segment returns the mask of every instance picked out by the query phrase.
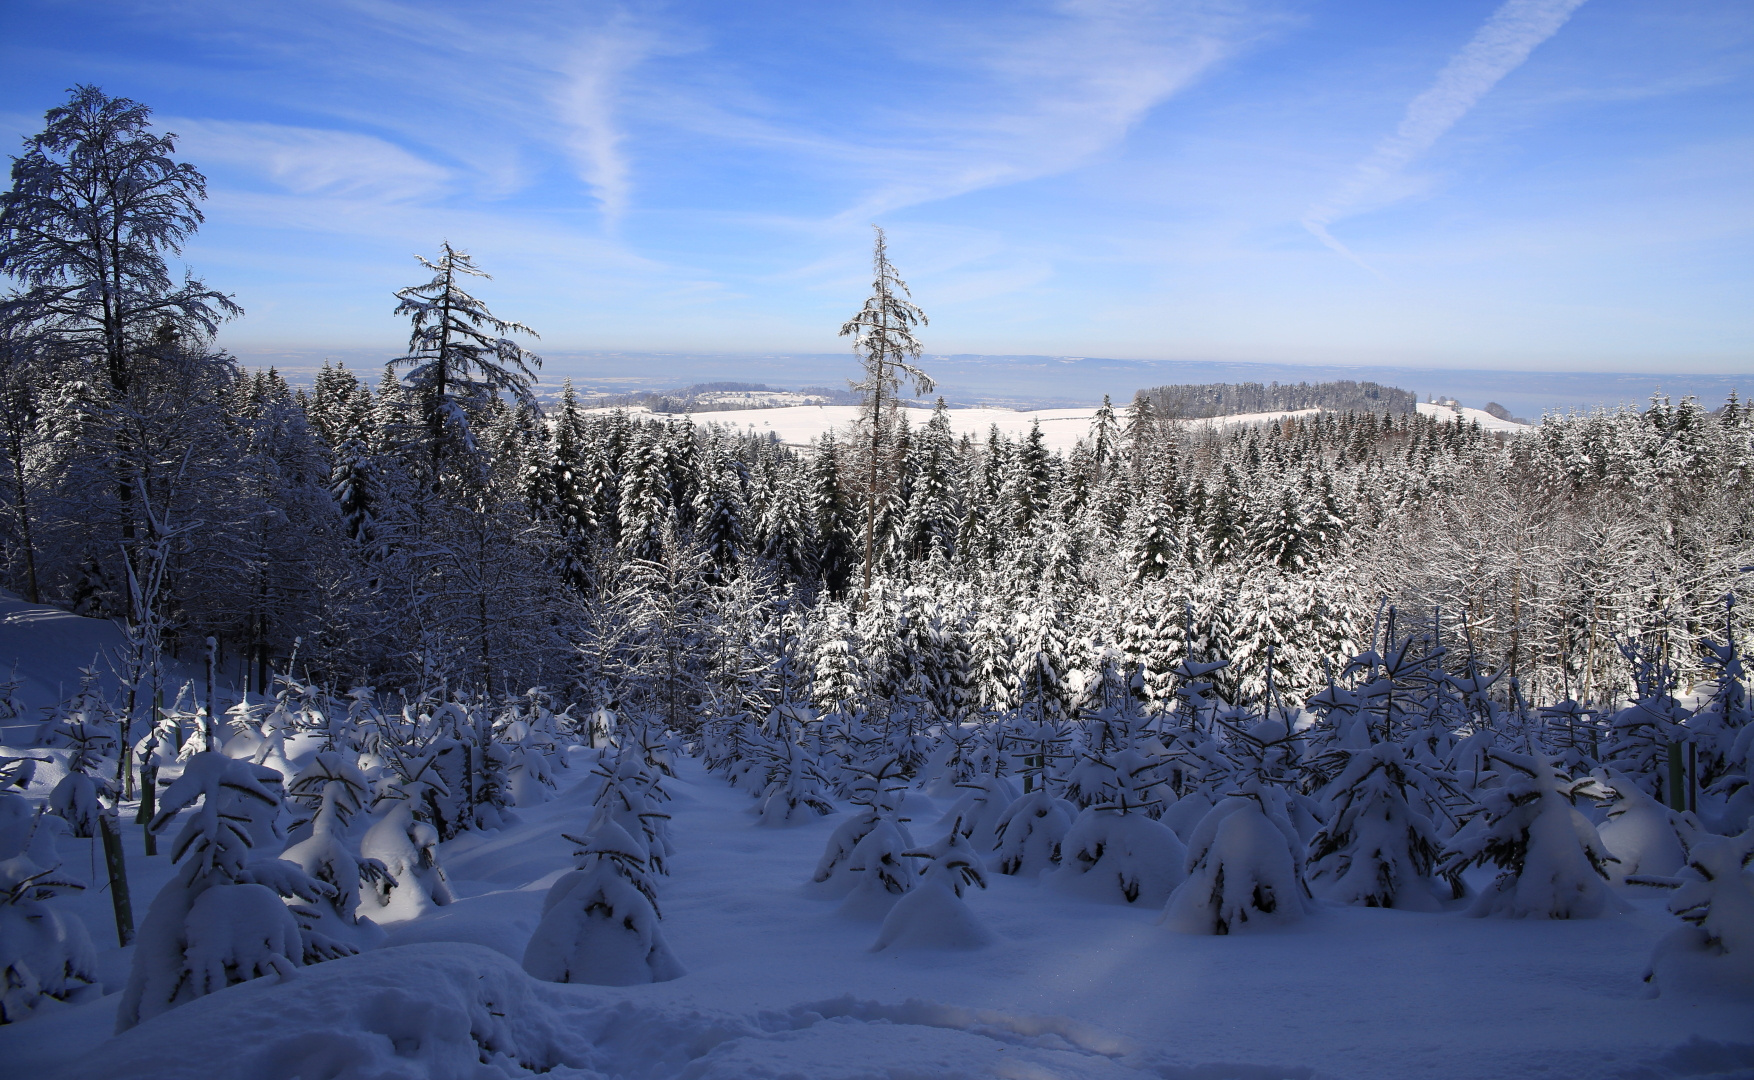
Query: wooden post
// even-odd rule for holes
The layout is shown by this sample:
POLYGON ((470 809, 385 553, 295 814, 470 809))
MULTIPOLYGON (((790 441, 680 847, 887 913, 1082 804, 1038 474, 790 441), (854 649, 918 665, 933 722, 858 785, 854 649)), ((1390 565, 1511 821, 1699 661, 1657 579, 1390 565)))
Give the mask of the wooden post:
POLYGON ((98 816, 108 878, 120 947, 126 947, 134 942, 135 931, 133 914, 126 873, 125 855, 121 833, 114 810, 103 810, 98 816))
POLYGON ((142 756, 140 766, 140 797, 135 822, 143 826, 144 851, 147 856, 155 856, 157 852, 156 836, 150 828, 150 823, 156 812, 155 799, 158 769, 154 759, 156 755, 159 725, 162 715, 162 687, 154 703, 152 733, 147 744, 147 752, 142 756))
POLYGON ((1667 747, 1667 795, 1670 808, 1677 811, 1686 811, 1687 805, 1681 743, 1671 742, 1667 747))

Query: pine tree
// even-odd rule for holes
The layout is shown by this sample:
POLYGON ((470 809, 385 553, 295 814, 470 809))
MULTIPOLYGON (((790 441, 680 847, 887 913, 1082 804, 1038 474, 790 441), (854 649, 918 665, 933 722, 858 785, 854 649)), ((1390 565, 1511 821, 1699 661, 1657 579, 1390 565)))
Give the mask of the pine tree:
POLYGON ((875 226, 873 291, 860 310, 840 328, 840 336, 853 336, 855 349, 864 367, 864 378, 853 387, 864 396, 865 422, 868 426, 864 558, 864 592, 868 595, 875 566, 877 518, 881 501, 888 489, 882 475, 886 437, 903 378, 910 380, 918 394, 930 393, 935 383, 925 372, 907 361, 919 359, 923 347, 914 335, 913 327, 927 324, 926 316, 911 302, 909 289, 888 261, 884 230, 875 226))
MULTIPOLYGON (((463 277, 489 278, 467 254, 443 242, 436 262, 417 255, 417 260, 435 275, 428 282, 398 290, 395 314, 411 318, 411 331, 407 353, 389 366, 409 368, 402 379, 416 399, 424 429, 423 439, 435 484, 447 457, 472 458, 478 453, 476 419, 491 398, 504 394, 521 403, 537 408, 529 387, 541 359, 504 335, 516 334, 538 337, 528 326, 500 319, 461 286, 463 277)), ((476 465, 463 465, 464 474, 473 481, 476 465)))

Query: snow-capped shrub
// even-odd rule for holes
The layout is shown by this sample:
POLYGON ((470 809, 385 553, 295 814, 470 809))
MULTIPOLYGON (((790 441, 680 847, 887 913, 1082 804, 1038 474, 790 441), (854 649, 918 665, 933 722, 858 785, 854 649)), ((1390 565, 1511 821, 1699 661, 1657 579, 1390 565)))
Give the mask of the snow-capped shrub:
POLYGON ((1595 779, 1568 780, 1544 759, 1492 748, 1487 753, 1491 766, 1498 770, 1495 787, 1482 782, 1469 822, 1452 838, 1438 873, 1452 875, 1469 865, 1496 864, 1501 872, 1468 909, 1471 915, 1566 919, 1596 917, 1623 909, 1609 886, 1609 867, 1613 858, 1588 819, 1574 805, 1577 798, 1607 794, 1595 779))
POLYGON ((623 986, 672 980, 686 973, 664 942, 640 844, 615 822, 606 819, 575 853, 580 867, 556 880, 544 902, 542 918, 524 953, 523 968, 535 978, 551 981, 623 986))
POLYGON ((844 820, 839 823, 831 834, 813 872, 811 886, 815 894, 827 897, 844 895, 856 883, 856 879, 846 873, 847 861, 862 840, 885 816, 876 809, 868 805, 859 807, 844 820))
POLYGON ((800 824, 834 812, 834 807, 827 794, 827 783, 814 756, 800 742, 785 741, 776 749, 769 775, 771 779, 760 796, 755 810, 763 826, 779 826, 800 824))
POLYGON ((68 823, 74 837, 89 838, 99 835, 99 816, 104 812, 103 797, 114 793, 113 785, 106 779, 90 776, 83 772, 69 771, 56 785, 49 796, 48 807, 56 815, 68 823))
POLYGON ((1683 833, 1687 843, 1686 863, 1673 878, 1676 889, 1669 902, 1669 910, 1689 924, 1670 933, 1656 944, 1645 980, 1664 992, 1698 992, 1754 996, 1754 877, 1747 869, 1754 860, 1754 828, 1733 837, 1716 836, 1688 828, 1683 833))
POLYGON ((288 847, 280 858, 299 867, 308 875, 333 887, 333 893, 312 904, 293 904, 304 944, 303 958, 307 964, 351 954, 380 945, 385 935, 371 920, 359 918, 362 881, 372 885, 388 877, 388 871, 382 862, 353 855, 342 839, 345 825, 340 806, 352 800, 351 788, 340 780, 328 782, 322 803, 312 823, 310 836, 288 847))
POLYGON ((62 871, 55 849, 55 831, 68 829, 61 820, 34 811, 26 798, 0 793, 0 1024, 14 1022, 30 1014, 45 997, 64 1001, 75 997, 96 982, 95 952, 81 918, 52 901, 64 891, 83 889, 84 884, 62 871))
POLYGON ((288 800, 314 816, 325 804, 330 806, 338 824, 344 828, 368 803, 372 788, 372 782, 358 767, 356 755, 330 750, 317 752, 306 765, 293 776, 286 786, 288 800))
POLYGON ((968 885, 986 888, 980 855, 959 831, 953 829, 946 837, 922 849, 905 853, 910 857, 931 860, 911 889, 894 902, 883 922, 871 951, 913 948, 942 949, 978 949, 993 942, 993 934, 981 924, 961 896, 968 885))
POLYGON ((937 824, 945 826, 955 825, 977 851, 991 852, 997 844, 997 827, 1007 808, 1021 796, 1017 786, 1009 777, 982 775, 956 785, 964 792, 937 824))
MULTIPOLYGON (((666 859, 674 851, 667 827, 669 816, 656 809, 657 802, 670 798, 662 786, 662 774, 645 759, 636 746, 626 746, 612 760, 600 763, 595 773, 603 779, 594 799, 600 817, 612 819, 644 846, 643 857, 652 873, 667 874, 666 859)), ((594 821, 590 829, 598 827, 594 821)))
POLYGON ((383 867, 384 873, 371 879, 371 891, 365 894, 365 912, 374 921, 380 923, 413 919, 433 907, 452 903, 452 894, 437 853, 438 833, 431 825, 414 819, 412 805, 406 800, 394 801, 382 818, 372 825, 359 842, 361 857, 383 867))
POLYGON ((1399 743, 1381 742, 1364 748, 1334 751, 1346 761, 1339 775, 1328 785, 1325 799, 1326 821, 1309 846, 1308 882, 1314 895, 1345 904, 1437 911, 1440 900, 1458 898, 1462 893, 1459 879, 1440 880, 1435 872, 1443 846, 1430 819, 1418 809, 1428 777, 1408 760, 1399 743))
POLYGON ((518 718, 509 724, 502 735, 509 754, 507 773, 510 805, 521 808, 536 806, 553 798, 557 786, 549 764, 548 753, 530 722, 518 718))
POLYGON ((1299 921, 1304 914, 1307 891, 1301 877, 1297 854, 1300 843, 1273 790, 1253 784, 1217 804, 1196 829, 1188 850, 1187 877, 1167 900, 1163 923, 1183 933, 1220 935, 1299 921))
POLYGON ((1671 812, 1623 774, 1610 777, 1612 796, 1605 821, 1597 827, 1599 838, 1616 861, 1610 868, 1611 881, 1622 882, 1629 875, 1673 875, 1683 864, 1687 856, 1671 819, 1671 812))
POLYGON ((995 827, 998 844, 991 866, 999 873, 1008 875, 1035 876, 1059 866, 1062 844, 1073 823, 1073 817, 1067 804, 1048 795, 1045 790, 1038 789, 1013 801, 1000 817, 995 827))
POLYGON ((250 858, 261 837, 276 835, 274 821, 282 810, 277 785, 263 782, 279 775, 267 767, 209 752, 190 757, 181 776, 159 795, 159 811, 148 827, 162 833, 183 809, 195 808, 170 848, 179 871, 154 899, 140 928, 128 980, 116 1017, 119 1032, 189 1000, 271 972, 283 975, 300 964, 305 950, 297 920, 282 900, 297 899, 313 904, 334 893, 334 887, 275 857, 250 858))
POLYGON ((1061 841, 1059 867, 1045 878, 1057 888, 1083 898, 1107 902, 1161 906, 1184 879, 1188 850, 1171 829, 1141 812, 1106 806, 1094 806, 1081 812, 1061 841))
POLYGON ((874 920, 884 918, 899 897, 913 886, 916 875, 914 867, 905 860, 912 845, 903 828, 891 818, 883 817, 861 839, 847 860, 841 878, 853 882, 838 910, 848 917, 874 920))

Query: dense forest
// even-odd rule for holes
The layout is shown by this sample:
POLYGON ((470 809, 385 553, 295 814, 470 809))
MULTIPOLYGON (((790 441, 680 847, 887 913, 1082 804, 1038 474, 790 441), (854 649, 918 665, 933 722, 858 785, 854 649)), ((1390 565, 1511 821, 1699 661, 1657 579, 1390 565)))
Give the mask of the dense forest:
POLYGON ((1414 411, 1417 397, 1411 392, 1367 381, 1338 380, 1329 382, 1288 384, 1255 382, 1160 386, 1140 391, 1138 395, 1149 399, 1157 416, 1167 419, 1197 419, 1230 415, 1319 409, 1342 412, 1404 413, 1414 411))

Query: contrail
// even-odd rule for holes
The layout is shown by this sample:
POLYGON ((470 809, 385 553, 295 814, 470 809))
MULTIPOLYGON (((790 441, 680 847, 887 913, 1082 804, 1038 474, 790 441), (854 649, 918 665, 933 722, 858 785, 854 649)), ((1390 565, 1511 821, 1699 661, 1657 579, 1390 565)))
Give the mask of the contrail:
POLYGON ((1395 132, 1381 142, 1334 194, 1305 213, 1301 224, 1325 245, 1366 269, 1371 268, 1332 235, 1327 227, 1335 221, 1369 207, 1372 195, 1462 118, 1501 79, 1524 62, 1533 50, 1555 33, 1585 0, 1506 0, 1442 70, 1432 85, 1410 102, 1395 132))

